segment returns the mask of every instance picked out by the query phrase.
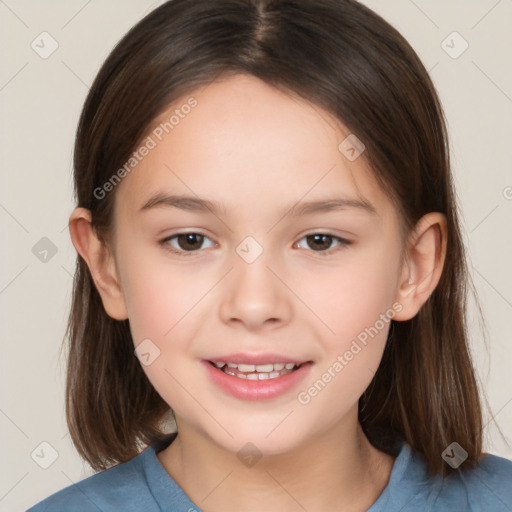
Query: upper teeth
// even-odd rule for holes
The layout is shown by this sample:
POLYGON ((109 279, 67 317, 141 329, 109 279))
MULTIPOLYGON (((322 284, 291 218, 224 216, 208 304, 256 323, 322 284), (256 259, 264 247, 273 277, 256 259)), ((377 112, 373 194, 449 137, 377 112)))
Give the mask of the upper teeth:
POLYGON ((230 368, 237 369, 241 372, 266 372, 279 371, 284 369, 291 370, 296 366, 295 363, 271 363, 259 365, 228 363, 219 361, 214 364, 219 368, 223 368, 226 364, 230 368))

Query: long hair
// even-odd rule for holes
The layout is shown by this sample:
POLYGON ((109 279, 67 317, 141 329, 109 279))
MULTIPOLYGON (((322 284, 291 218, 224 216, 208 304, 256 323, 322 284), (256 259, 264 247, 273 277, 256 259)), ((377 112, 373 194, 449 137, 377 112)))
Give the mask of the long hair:
MULTIPOLYGON (((331 113, 364 143, 366 157, 376 179, 398 210, 406 232, 426 213, 436 211, 446 215, 448 231, 446 260, 439 284, 414 319, 392 323, 383 357, 372 382, 359 400, 359 422, 372 445, 391 454, 402 439, 425 458, 429 473, 446 475, 453 471, 440 455, 455 440, 469 453, 461 468, 475 465, 482 455, 482 421, 479 391, 469 350, 466 317, 467 292, 471 288, 450 166, 448 138, 443 110, 431 79, 414 50, 394 28, 374 12, 353 0, 170 0, 146 16, 121 39, 103 64, 88 94, 77 128, 74 159, 76 205, 90 209, 95 232, 108 245, 116 189, 99 195, 98 190, 126 163, 156 118, 177 99, 224 76, 248 73, 283 91, 297 95, 331 113)), ((66 416, 72 441, 79 453, 95 471, 132 459, 146 445, 165 435, 160 421, 171 408, 152 387, 135 355, 128 322, 111 319, 106 313, 85 261, 78 255, 70 316, 66 335, 69 339, 66 393, 66 416)))

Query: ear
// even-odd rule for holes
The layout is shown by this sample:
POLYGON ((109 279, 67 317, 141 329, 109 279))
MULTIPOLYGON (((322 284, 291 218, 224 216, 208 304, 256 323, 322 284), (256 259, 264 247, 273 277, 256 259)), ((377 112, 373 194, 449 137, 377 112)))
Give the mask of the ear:
POLYGON ((128 318, 127 310, 121 287, 118 279, 115 260, 109 247, 100 241, 95 230, 92 225, 90 210, 83 208, 76 208, 71 214, 69 220, 69 230, 73 245, 79 254, 86 262, 107 313, 112 319, 123 320, 128 318))
POLYGON ((402 306, 402 310, 394 316, 394 320, 401 321, 408 320, 414 317, 435 289, 441 276, 445 260, 447 239, 447 226, 445 214, 437 212, 431 212, 420 219, 410 235, 407 244, 405 261, 401 271, 398 290, 395 298, 402 306))

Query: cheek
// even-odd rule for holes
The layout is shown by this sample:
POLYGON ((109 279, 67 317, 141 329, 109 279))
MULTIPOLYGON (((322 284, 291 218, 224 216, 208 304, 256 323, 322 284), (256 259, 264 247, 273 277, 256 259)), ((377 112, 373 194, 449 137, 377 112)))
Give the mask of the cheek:
POLYGON ((135 251, 122 261, 122 282, 129 315, 130 329, 135 346, 145 347, 142 352, 151 354, 147 365, 141 357, 142 368, 152 385, 167 403, 171 404, 176 413, 182 411, 190 399, 189 393, 200 394, 201 390, 195 388, 195 383, 186 379, 186 371, 189 367, 183 362, 189 359, 194 330, 197 326, 197 311, 194 307, 205 293, 205 284, 201 285, 201 279, 191 279, 189 273, 185 272, 175 264, 171 267, 166 261, 165 257, 153 258, 147 252, 145 258, 139 257, 135 251), (179 384, 186 383, 186 390, 179 384))
POLYGON ((305 272, 301 283, 302 293, 307 295, 311 308, 325 323, 330 328, 331 336, 327 335, 325 339, 332 339, 332 343, 340 348, 360 333, 376 324, 378 329, 383 329, 380 320, 392 306, 396 293, 396 286, 398 274, 398 254, 390 249, 389 245, 381 242, 368 249, 355 251, 344 258, 340 258, 340 264, 335 267, 324 268, 319 272, 305 272))
POLYGON ((205 293, 205 283, 209 282, 207 278, 195 272, 191 278, 190 270, 184 271, 184 267, 168 261, 163 249, 154 251, 146 249, 132 251, 126 255, 120 263, 121 279, 133 337, 136 345, 141 339, 148 338, 164 342, 174 334, 175 327, 184 321, 205 293))
POLYGON ((355 404, 373 378, 381 360, 392 320, 401 307, 394 303, 398 269, 398 253, 390 249, 390 245, 382 243, 369 250, 359 252, 352 257, 345 260, 346 265, 335 272, 330 272, 330 279, 323 284, 323 289, 327 291, 315 306, 318 310, 323 312, 325 323, 335 332, 323 336, 323 347, 325 352, 311 389, 306 391, 302 402, 315 399, 315 407, 328 407, 330 400, 338 400, 341 406, 355 404), (328 391, 322 392, 325 387, 328 391))
POLYGON ((176 317, 179 312, 179 302, 176 287, 180 284, 158 274, 158 268, 143 269, 131 275, 125 291, 127 298, 127 305, 132 335, 136 345, 142 338, 163 339, 165 335, 177 321, 176 317))
MULTIPOLYGON (((326 425, 335 422, 339 416, 347 413, 357 402, 372 380, 379 366, 385 347, 392 319, 401 307, 394 305, 394 262, 383 254, 375 253, 372 257, 349 266, 346 272, 340 271, 326 288, 330 291, 323 299, 323 310, 325 322, 336 334, 328 333, 322 336, 324 354, 319 362, 314 377, 301 391, 296 400, 312 415, 322 415, 326 425)), ((317 303, 318 311, 322 310, 322 304, 317 303)))

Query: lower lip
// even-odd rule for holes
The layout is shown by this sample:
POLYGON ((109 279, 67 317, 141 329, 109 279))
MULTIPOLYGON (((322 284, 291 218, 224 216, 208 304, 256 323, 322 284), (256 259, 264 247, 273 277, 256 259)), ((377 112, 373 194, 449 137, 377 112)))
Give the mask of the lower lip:
POLYGON ((233 397, 245 400, 265 400, 274 398, 284 394, 290 390, 306 377, 310 370, 312 363, 310 362, 302 364, 299 368, 287 374, 273 379, 259 380, 249 380, 229 375, 213 366, 210 362, 203 360, 201 362, 205 367, 208 374, 212 381, 225 392, 233 397))

